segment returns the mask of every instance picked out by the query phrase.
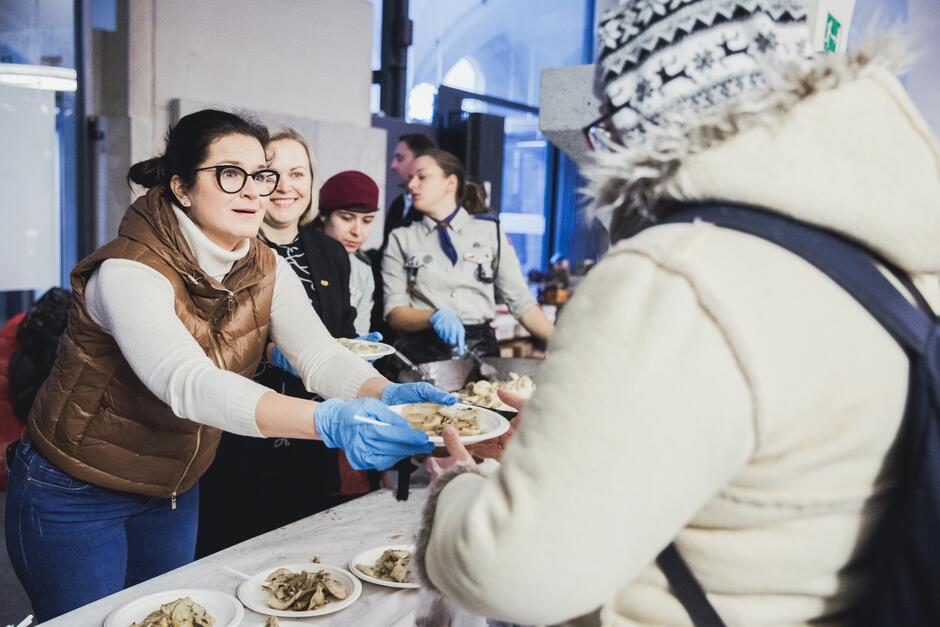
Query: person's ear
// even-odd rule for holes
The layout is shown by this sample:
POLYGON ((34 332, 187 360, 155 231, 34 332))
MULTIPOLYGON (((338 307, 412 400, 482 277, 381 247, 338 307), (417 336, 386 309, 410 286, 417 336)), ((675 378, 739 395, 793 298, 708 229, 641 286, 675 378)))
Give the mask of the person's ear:
POLYGON ((188 195, 186 186, 179 175, 174 175, 171 179, 169 185, 171 191, 183 208, 188 208, 191 206, 192 202, 188 195))

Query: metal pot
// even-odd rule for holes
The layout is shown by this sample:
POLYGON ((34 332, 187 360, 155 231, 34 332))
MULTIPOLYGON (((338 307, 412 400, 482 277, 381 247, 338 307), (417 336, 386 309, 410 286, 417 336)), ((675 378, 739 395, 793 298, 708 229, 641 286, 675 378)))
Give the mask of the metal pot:
MULTIPOLYGON (((425 363, 417 366, 424 377, 435 385, 448 392, 452 392, 462 389, 469 381, 476 381, 481 379, 478 368, 473 360, 469 358, 457 358, 453 359, 425 363)), ((511 371, 521 375, 527 375, 537 382, 537 372, 543 360, 531 358, 496 358, 488 357, 481 360, 496 368, 501 375, 508 379, 511 371)), ((402 383, 420 381, 419 375, 409 370, 404 370, 399 374, 398 381, 402 383)))

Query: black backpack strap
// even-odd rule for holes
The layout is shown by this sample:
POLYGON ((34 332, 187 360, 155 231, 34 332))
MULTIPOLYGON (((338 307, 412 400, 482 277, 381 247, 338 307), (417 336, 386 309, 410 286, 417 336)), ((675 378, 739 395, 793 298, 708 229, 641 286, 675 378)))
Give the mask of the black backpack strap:
MULTIPOLYGON (((862 305, 913 358, 924 356, 930 342, 936 319, 906 274, 862 245, 836 233, 757 207, 728 204, 707 203, 679 206, 656 224, 687 223, 699 220, 762 238, 796 254, 828 276, 862 305), (892 273, 910 292, 919 304, 912 304, 879 269, 879 264, 892 273)), ((675 595, 698 627, 718 627, 724 624, 708 600, 701 586, 674 545, 670 544, 657 558, 657 562, 667 579, 675 595)), ((916 439, 926 424, 926 416, 909 415, 907 429, 916 439)))
POLYGON ((703 589, 676 548, 675 544, 671 543, 656 558, 657 563, 664 574, 674 594, 690 616, 695 627, 726 627, 724 623, 709 601, 703 589))

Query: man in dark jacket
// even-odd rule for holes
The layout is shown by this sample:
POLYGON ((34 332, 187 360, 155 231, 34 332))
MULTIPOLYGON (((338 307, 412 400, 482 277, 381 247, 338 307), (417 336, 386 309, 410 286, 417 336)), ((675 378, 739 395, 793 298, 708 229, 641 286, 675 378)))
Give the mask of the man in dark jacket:
MULTIPOLYGON (((383 239, 381 247, 367 252, 371 262, 375 284, 374 299, 370 328, 381 332, 388 342, 393 342, 396 334, 386 323, 383 314, 384 293, 381 274, 382 258, 391 231, 400 226, 406 226, 421 219, 421 214, 413 210, 410 193, 406 190, 410 180, 411 164, 419 156, 426 151, 436 147, 435 142, 424 134, 415 133, 400 136, 391 161, 390 168, 398 177, 398 183, 403 192, 391 202, 386 212, 383 230, 383 239)), ((383 363, 376 365, 383 372, 383 363)))
POLYGON ((398 176, 400 186, 404 191, 389 205, 385 219, 382 249, 384 250, 390 231, 399 226, 406 226, 420 218, 420 214, 416 214, 412 211, 411 196, 407 189, 410 178, 411 163, 424 152, 435 147, 435 143, 424 134, 403 134, 397 143, 390 166, 391 170, 398 176))

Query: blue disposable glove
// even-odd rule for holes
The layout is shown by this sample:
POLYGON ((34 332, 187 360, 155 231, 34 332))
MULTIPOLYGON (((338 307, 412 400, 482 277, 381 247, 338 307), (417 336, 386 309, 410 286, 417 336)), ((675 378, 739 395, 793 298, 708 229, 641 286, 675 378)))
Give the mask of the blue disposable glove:
POLYGON ((398 384, 391 384, 385 387, 381 394, 381 401, 389 405, 425 402, 452 405, 457 402, 457 398, 426 382, 398 384))
POLYGON ((355 339, 366 341, 373 342, 382 342, 383 336, 381 333, 376 331, 377 332, 371 332, 365 335, 360 336, 355 339))
POLYGON ((331 399, 320 403, 314 416, 314 423, 326 447, 343 449, 351 466, 357 470, 377 469, 382 470, 389 468, 401 459, 416 454, 428 454, 434 449, 425 432, 412 428, 407 421, 393 412, 382 402, 373 398, 349 400, 331 399), (356 416, 383 423, 379 425, 357 420, 356 416))
POLYGON ((284 370, 295 377, 299 378, 300 376, 288 361, 285 355, 281 352, 279 348, 275 346, 273 350, 271 363, 275 366, 284 370))
POLYGON ((465 351, 465 329, 463 324, 456 314, 446 309, 437 309, 432 315, 429 320, 435 333, 447 344, 457 350, 458 355, 463 355, 465 351))

